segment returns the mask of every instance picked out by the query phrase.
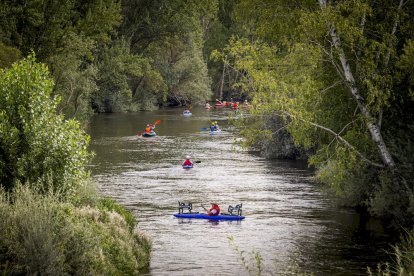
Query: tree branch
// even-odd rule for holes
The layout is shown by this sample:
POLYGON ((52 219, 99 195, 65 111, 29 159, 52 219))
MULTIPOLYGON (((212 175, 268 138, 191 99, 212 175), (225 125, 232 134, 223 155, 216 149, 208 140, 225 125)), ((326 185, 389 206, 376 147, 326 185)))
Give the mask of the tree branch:
MULTIPOLYGON (((380 168, 384 168, 385 166, 381 164, 372 161, 367 158, 345 139, 337 133, 332 130, 328 128, 313 122, 308 121, 304 119, 293 116, 288 112, 284 111, 283 113, 287 116, 298 119, 299 120, 321 129, 335 136, 335 140, 336 139, 341 142, 346 146, 351 149, 363 160, 369 164, 376 167, 380 168)), ((348 123, 344 128, 350 124, 353 122, 348 123)), ((341 132, 343 131, 342 129, 341 132)))

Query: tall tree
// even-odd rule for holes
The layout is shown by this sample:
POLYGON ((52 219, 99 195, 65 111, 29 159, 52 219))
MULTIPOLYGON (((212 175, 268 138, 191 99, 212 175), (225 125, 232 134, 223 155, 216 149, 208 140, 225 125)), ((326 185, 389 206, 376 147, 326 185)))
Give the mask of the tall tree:
POLYGON ((413 184, 405 170, 397 170, 401 166, 405 168, 414 160, 402 156, 401 147, 408 151, 412 150, 407 141, 396 146, 397 141, 412 139, 412 110, 404 114, 397 110, 408 110, 413 106, 407 74, 401 75, 401 65, 406 62, 410 51, 413 29, 412 15, 413 3, 406 1, 369 1, 361 0, 329 1, 263 1, 241 1, 236 9, 236 17, 243 26, 242 38, 232 40, 229 46, 221 55, 227 57, 233 67, 245 77, 238 84, 254 98, 253 113, 261 117, 278 116, 283 117, 296 143, 313 148, 317 152, 309 161, 318 166, 320 178, 329 183, 349 205, 365 205, 375 214, 405 220, 404 213, 414 205, 411 199, 413 184), (399 125, 393 124, 395 120, 399 121, 399 125), (398 137, 390 133, 398 133, 398 137))

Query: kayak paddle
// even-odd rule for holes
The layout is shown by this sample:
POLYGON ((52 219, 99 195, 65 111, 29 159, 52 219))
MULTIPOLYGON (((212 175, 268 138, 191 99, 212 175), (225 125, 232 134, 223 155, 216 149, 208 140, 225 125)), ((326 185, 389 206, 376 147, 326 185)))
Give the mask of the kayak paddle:
POLYGON ((158 120, 156 121, 155 121, 154 125, 156 125, 160 123, 161 121, 162 120, 158 120))

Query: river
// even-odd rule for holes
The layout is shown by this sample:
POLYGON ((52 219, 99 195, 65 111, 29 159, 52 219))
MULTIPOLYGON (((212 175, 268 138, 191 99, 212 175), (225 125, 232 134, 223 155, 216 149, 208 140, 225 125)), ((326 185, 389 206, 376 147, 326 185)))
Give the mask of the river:
POLYGON ((304 162, 284 161, 270 161, 241 149, 235 142, 234 128, 228 123, 230 111, 226 109, 207 110, 195 108, 191 117, 183 117, 181 108, 126 114, 101 114, 93 117, 89 131, 92 139, 90 148, 96 155, 91 166, 92 176, 102 193, 113 198, 133 212, 139 222, 139 228, 153 239, 153 248, 148 275, 249 275, 240 258, 245 255, 247 265, 253 268, 252 251, 258 252, 264 261, 264 274, 281 275, 305 272, 317 275, 366 275, 366 266, 372 267, 387 258, 386 250, 391 250, 388 242, 390 238, 383 230, 379 222, 363 218, 352 210, 339 208, 322 192, 321 187, 312 180, 313 173, 304 162), (231 205, 242 203, 245 220, 238 222, 178 219, 172 216, 177 211, 178 201, 193 202, 193 211, 203 212, 201 204, 218 203, 224 212, 231 205), (156 126, 157 138, 138 138, 136 133, 142 131, 147 123, 153 123, 158 120, 162 121, 156 126), (208 126, 211 120, 217 121, 224 131, 215 135, 201 129, 208 126), (185 170, 180 167, 186 155, 190 155, 193 161, 200 161, 193 169, 185 170))

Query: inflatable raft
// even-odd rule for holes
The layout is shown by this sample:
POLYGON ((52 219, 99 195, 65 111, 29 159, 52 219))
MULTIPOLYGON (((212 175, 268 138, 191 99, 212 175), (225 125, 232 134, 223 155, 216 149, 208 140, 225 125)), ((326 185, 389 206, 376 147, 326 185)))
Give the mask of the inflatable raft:
POLYGON ((210 216, 206 214, 196 213, 179 213, 173 215, 178 218, 198 219, 218 220, 242 220, 246 218, 244 216, 234 215, 228 215, 224 214, 215 216, 210 216))

